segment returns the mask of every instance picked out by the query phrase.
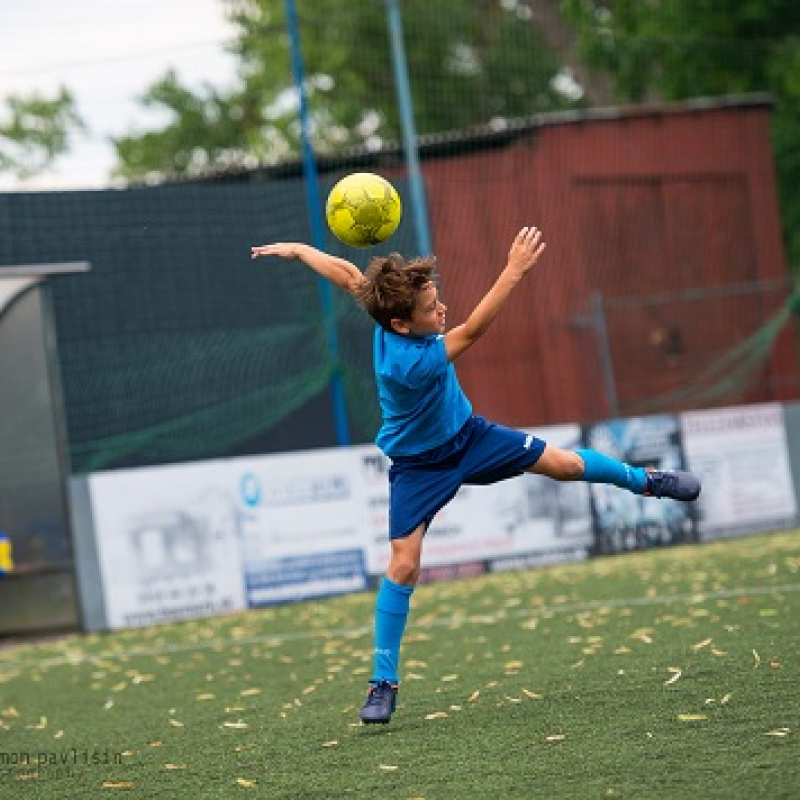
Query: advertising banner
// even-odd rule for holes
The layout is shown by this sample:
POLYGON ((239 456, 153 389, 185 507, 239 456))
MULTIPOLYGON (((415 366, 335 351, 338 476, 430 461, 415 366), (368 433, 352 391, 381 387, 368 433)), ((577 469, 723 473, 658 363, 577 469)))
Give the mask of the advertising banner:
POLYGON ((782 407, 779 403, 755 405, 689 412, 682 415, 683 443, 689 467, 697 474, 703 485, 703 491, 698 501, 702 538, 706 540, 745 533, 754 533, 790 528, 797 524, 798 509, 791 472, 782 407))
MULTIPOLYGON (((591 490, 595 517, 596 553, 606 554, 698 540, 696 505, 670 500, 639 496, 613 486, 592 483, 591 490)), ((677 418, 671 415, 656 415, 645 417, 607 421, 585 428, 585 440, 588 447, 632 465, 660 469, 684 469, 680 426, 677 418)))
POLYGON ((90 477, 89 488, 106 618, 109 628, 126 627, 211 615, 246 608, 366 589, 365 544, 355 459, 347 450, 341 449, 100 473, 90 477))
POLYGON ((235 494, 248 605, 257 606, 366 589, 365 537, 362 525, 362 499, 356 460, 348 449, 340 448, 237 459, 225 463, 225 477, 235 494))
MULTIPOLYGON (((375 584, 388 565, 389 461, 375 446, 367 445, 92 474, 86 482, 98 572, 101 576, 103 614, 110 629, 146 625, 363 590, 375 584)), ((798 516, 781 405, 769 404, 696 412, 607 421, 583 430, 585 445, 635 465, 667 469, 689 467, 705 485, 698 504, 639 497, 617 487, 555 481, 536 475, 524 475, 489 486, 464 486, 435 519, 424 540, 422 581, 464 577, 486 571, 508 570, 654 546, 711 538, 792 527, 798 516)), ((552 445, 572 449, 581 444, 581 429, 575 424, 528 430, 552 445)))
MULTIPOLYGON (((526 475, 497 485, 497 499, 495 505, 499 519, 503 520, 504 528, 514 539, 514 549, 492 559, 489 566, 492 571, 510 570, 585 558, 593 548, 594 534, 590 489, 589 485, 581 482, 560 482, 540 476, 526 475)), ((551 445, 565 449, 575 449, 581 445, 581 431, 578 425, 561 425, 527 430, 551 445)))
POLYGON ((225 490, 223 477, 218 462, 99 473, 90 477, 89 486, 107 625, 111 628, 134 627, 205 616, 243 609, 246 605, 239 547, 235 498, 225 490))

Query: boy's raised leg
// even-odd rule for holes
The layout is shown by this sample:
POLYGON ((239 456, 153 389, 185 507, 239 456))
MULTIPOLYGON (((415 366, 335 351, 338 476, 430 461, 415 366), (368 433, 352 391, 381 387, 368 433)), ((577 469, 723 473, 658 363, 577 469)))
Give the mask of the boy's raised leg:
POLYGON ((687 501, 696 500, 701 490, 700 482, 692 473, 681 470, 659 470, 633 466, 612 457, 591 449, 566 450, 547 445, 539 460, 528 471, 562 481, 577 480, 593 483, 613 485, 639 495, 687 501))

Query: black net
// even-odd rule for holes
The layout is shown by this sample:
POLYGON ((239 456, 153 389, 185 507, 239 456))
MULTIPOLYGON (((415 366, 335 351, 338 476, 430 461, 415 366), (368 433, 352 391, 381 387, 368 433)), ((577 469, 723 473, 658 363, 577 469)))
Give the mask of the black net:
MULTIPOLYGON (((350 442, 371 441, 378 424, 371 364, 371 322, 343 292, 333 302, 338 338, 338 357, 328 340, 319 279, 300 263, 271 259, 250 260, 250 245, 278 240, 309 241, 308 214, 302 180, 289 178, 272 184, 217 186, 175 186, 124 191, 0 196, 0 262, 28 265, 84 259, 92 263, 90 274, 51 278, 62 380, 73 472, 337 444, 330 384, 335 370, 342 376, 350 442)), ((329 240, 324 246, 360 262, 388 247, 360 251, 344 248, 329 240)), ((407 235, 403 226, 390 245, 401 248, 407 235)), ((323 197, 332 180, 322 183, 323 197)))

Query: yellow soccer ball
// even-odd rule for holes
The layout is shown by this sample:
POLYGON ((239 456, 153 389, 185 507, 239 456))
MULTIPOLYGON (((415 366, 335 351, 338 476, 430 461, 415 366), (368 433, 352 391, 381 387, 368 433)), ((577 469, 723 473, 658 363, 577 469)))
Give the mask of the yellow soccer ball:
POLYGON ((398 228, 402 215, 402 203, 396 190, 390 182, 376 174, 367 172, 351 173, 338 181, 330 191, 326 206, 326 216, 329 228, 340 241, 353 247, 365 247, 378 244, 389 238, 398 228))

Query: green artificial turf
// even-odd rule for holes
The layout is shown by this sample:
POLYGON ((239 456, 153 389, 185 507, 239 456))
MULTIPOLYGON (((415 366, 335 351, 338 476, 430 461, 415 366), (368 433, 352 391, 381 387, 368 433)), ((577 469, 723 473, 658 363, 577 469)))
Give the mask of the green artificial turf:
POLYGON ((338 797, 415 798, 798 798, 800 788, 800 531, 696 546, 662 549, 578 563, 418 587, 404 647, 399 708, 388 726, 361 726, 357 716, 370 671, 372 595, 364 594, 161 627, 0 648, 0 796, 80 798, 99 796, 226 798, 238 796, 302 798, 338 797))

